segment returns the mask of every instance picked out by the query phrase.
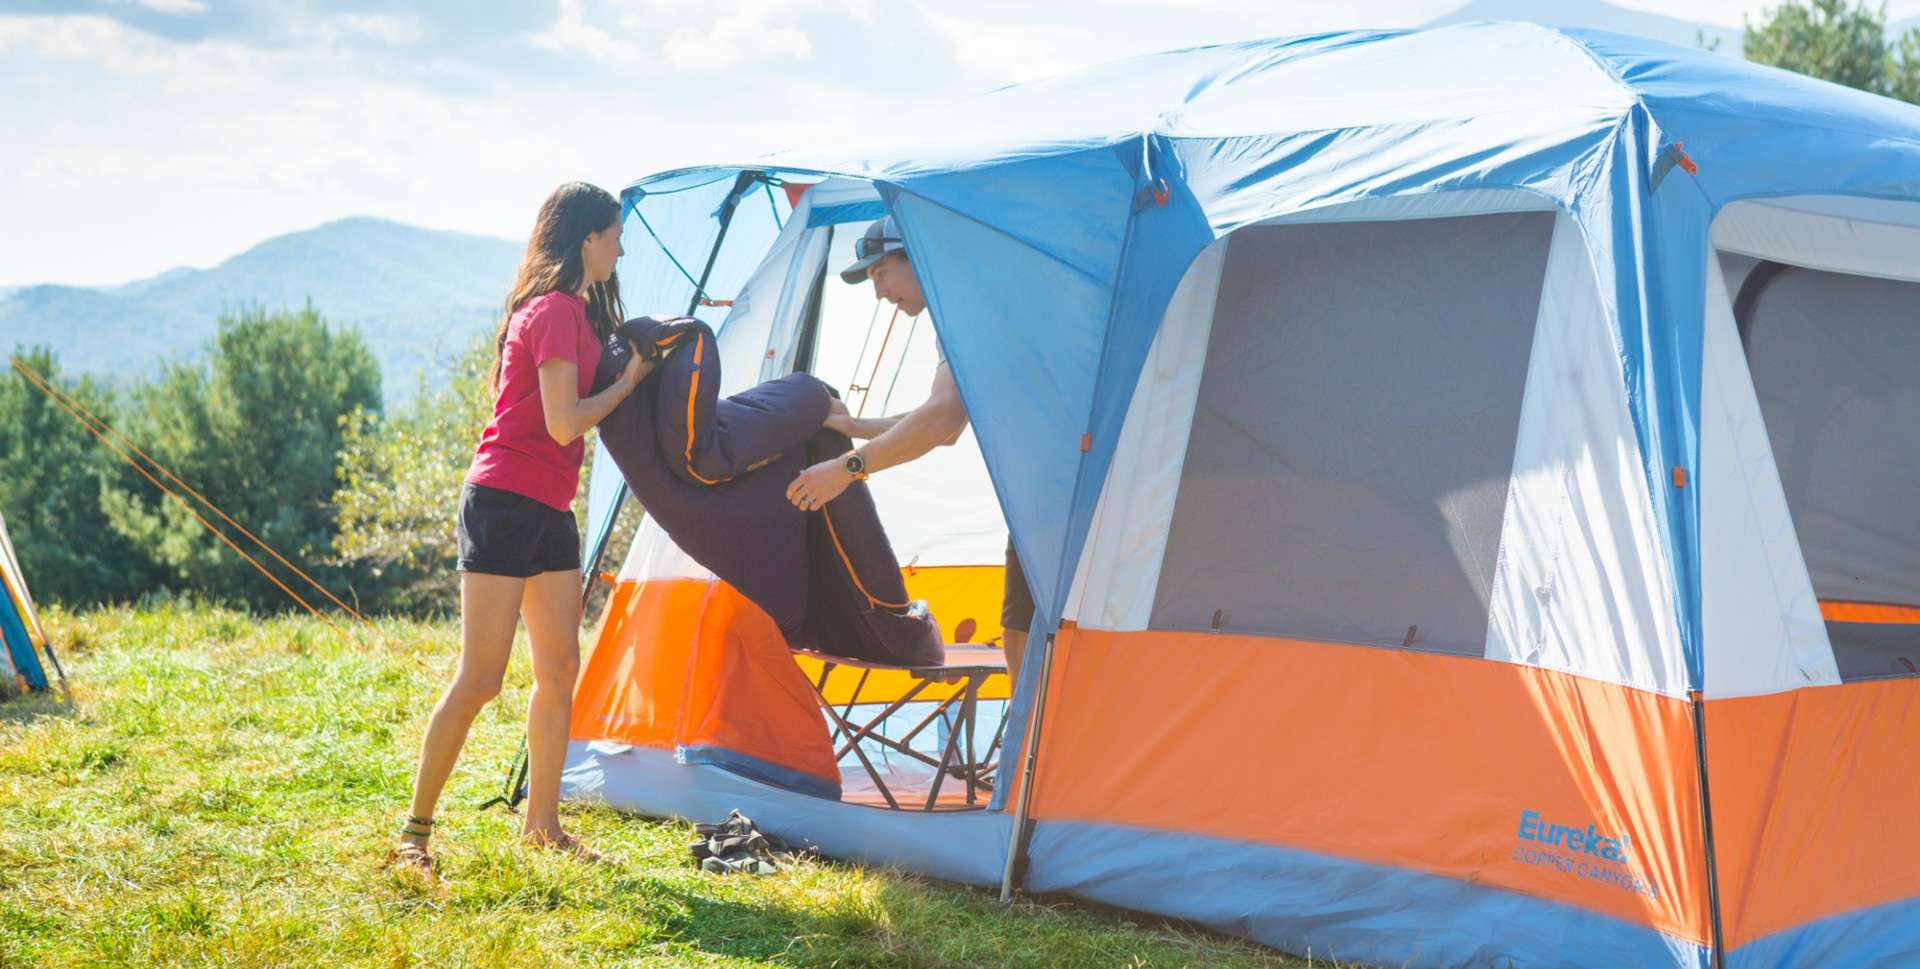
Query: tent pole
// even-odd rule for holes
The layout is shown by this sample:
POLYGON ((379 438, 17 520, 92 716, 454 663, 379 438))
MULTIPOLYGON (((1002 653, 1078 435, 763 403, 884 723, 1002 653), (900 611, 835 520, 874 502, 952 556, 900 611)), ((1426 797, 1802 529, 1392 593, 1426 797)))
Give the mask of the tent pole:
POLYGON ((599 533, 590 537, 591 544, 582 564, 582 582, 581 593, 583 604, 591 590, 599 564, 604 555, 606 547, 628 494, 624 480, 616 486, 616 496, 613 502, 613 506, 599 533))
POLYGON ((1721 901, 1718 883, 1717 862, 1706 753, 1704 702, 1701 691, 1695 690, 1690 695, 1694 731, 1697 777, 1702 813, 1711 938, 1710 969, 1724 969, 1724 942, 1721 901))
POLYGON ((686 315, 692 316, 706 297, 706 287, 728 233, 732 219, 744 194, 764 175, 756 171, 743 171, 737 176, 734 186, 723 201, 718 213, 719 225, 718 232, 689 304, 686 315))
POLYGON ((1050 633, 1044 641, 1034 702, 1024 732, 1020 786, 1016 800, 1014 819, 1000 893, 1001 902, 1010 901, 1019 883, 1024 882, 1026 854, 1029 831, 1029 800, 1036 772, 1038 740, 1049 680, 1055 635, 1050 633))
POLYGON ((51 640, 44 639, 44 632, 42 648, 47 658, 51 663, 57 675, 63 691, 70 693, 71 688, 63 667, 53 649, 51 640))

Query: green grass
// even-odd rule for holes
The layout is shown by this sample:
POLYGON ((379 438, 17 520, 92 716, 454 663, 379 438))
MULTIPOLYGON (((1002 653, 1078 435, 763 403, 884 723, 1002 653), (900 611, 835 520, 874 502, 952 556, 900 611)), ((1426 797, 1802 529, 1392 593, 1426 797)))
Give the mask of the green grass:
POLYGON ((1097 966, 1304 966, 1270 950, 1155 919, 1053 899, 1001 905, 993 895, 884 870, 808 861, 776 876, 723 878, 699 873, 685 852, 689 828, 595 809, 569 809, 568 823, 616 861, 593 867, 518 846, 514 817, 473 807, 497 791, 518 742, 529 677, 520 649, 504 695, 477 722, 440 814, 442 868, 449 884, 438 891, 380 869, 381 857, 406 801, 419 731, 457 652, 454 624, 391 621, 343 636, 315 619, 257 618, 214 609, 172 607, 49 616, 75 684, 72 699, 38 696, 0 704, 0 966, 1097 966))

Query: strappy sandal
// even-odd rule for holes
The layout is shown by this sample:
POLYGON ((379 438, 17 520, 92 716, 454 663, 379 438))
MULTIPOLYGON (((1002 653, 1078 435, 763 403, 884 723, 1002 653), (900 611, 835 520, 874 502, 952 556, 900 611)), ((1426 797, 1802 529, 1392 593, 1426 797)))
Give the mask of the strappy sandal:
POLYGON ((558 838, 541 835, 523 835, 522 839, 524 843, 537 848, 562 852, 577 860, 591 864, 600 864, 606 862, 605 856, 570 834, 563 832, 558 838))
MULTIPOLYGON (((385 867, 415 871, 430 879, 434 877, 434 859, 424 844, 403 840, 390 847, 385 860, 385 867)), ((433 820, 409 816, 401 828, 401 834, 412 837, 428 838, 432 835, 433 820)))
POLYGON ((711 824, 696 824, 693 831, 702 838, 689 846, 690 852, 699 862, 702 870, 713 874, 775 874, 781 871, 784 863, 791 863, 794 855, 784 843, 759 831, 753 821, 735 810, 723 821, 711 824))

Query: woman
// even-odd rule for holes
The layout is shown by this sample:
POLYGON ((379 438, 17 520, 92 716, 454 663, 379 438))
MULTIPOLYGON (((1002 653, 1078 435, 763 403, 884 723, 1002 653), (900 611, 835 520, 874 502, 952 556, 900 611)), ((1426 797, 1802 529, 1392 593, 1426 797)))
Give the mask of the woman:
POLYGON ((619 203, 602 188, 572 182, 557 189, 543 205, 508 301, 490 381, 495 393, 493 416, 483 431, 461 493, 458 524, 462 649, 453 680, 431 714, 423 743, 410 813, 388 860, 431 873, 432 860, 427 850, 436 805, 476 715, 500 690, 519 618, 526 620, 535 675, 527 723, 528 793, 522 836, 526 843, 565 850, 590 860, 599 856, 561 828, 557 806, 559 781, 570 724, 572 695, 579 667, 580 565, 579 538, 572 512, 584 450, 581 437, 629 394, 651 369, 637 353, 610 388, 588 397, 603 343, 623 318, 614 266, 622 253, 619 203))

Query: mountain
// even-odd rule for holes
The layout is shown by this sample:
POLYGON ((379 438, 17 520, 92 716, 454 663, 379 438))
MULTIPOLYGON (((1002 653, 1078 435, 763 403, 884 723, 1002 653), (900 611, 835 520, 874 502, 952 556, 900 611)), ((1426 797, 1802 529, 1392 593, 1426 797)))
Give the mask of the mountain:
POLYGON ((496 320, 523 247, 505 239, 425 229, 368 217, 354 217, 270 239, 209 269, 177 268, 147 279, 108 287, 27 286, 0 293, 0 340, 9 351, 16 345, 51 345, 63 371, 93 373, 109 378, 153 376, 162 362, 198 356, 214 333, 219 314, 239 307, 297 308, 310 301, 331 323, 356 325, 380 361, 387 401, 396 402, 410 396, 424 367, 431 374, 496 320))
POLYGON ((1717 39, 1719 51, 1737 56, 1742 48, 1740 27, 1689 21, 1614 5, 1595 0, 1470 0, 1465 5, 1430 22, 1427 26, 1439 26, 1466 22, 1507 20, 1528 21, 1554 26, 1585 27, 1635 35, 1685 46, 1712 46, 1717 39))

